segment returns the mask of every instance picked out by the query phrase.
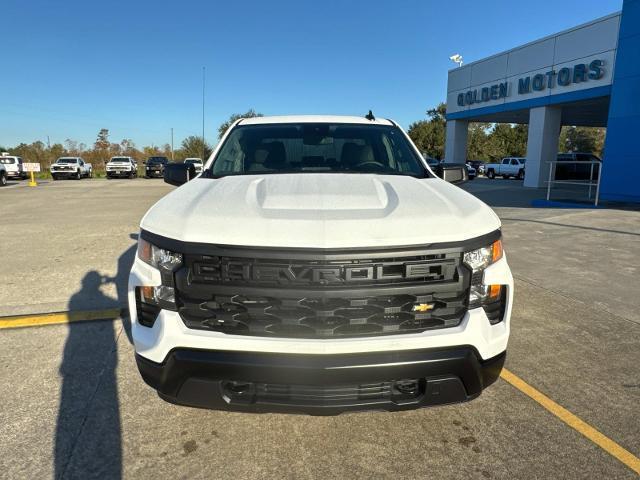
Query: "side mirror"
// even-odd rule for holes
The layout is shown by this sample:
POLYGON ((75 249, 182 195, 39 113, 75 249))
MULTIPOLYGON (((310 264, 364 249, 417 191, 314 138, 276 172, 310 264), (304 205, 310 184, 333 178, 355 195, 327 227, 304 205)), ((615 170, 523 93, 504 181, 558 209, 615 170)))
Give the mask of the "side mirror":
POLYGON ((447 182, 454 184, 460 184, 468 181, 468 172, 466 166, 463 164, 451 164, 443 163, 439 165, 437 175, 447 182))
POLYGON ((187 182, 196 176, 195 168, 191 165, 182 163, 170 163, 165 165, 164 170, 164 181, 172 185, 179 186, 187 182))

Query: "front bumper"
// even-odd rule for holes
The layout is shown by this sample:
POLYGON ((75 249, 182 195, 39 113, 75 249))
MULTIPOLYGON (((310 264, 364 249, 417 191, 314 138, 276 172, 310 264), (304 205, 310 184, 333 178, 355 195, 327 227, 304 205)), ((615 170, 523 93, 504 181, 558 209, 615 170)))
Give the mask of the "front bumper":
POLYGON ((146 169, 145 171, 145 175, 148 177, 163 177, 163 171, 158 169, 159 170, 151 169, 146 169))
POLYGON ((313 355, 181 349, 174 349, 160 365, 136 354, 137 365, 145 382, 158 391, 161 398, 173 403, 195 407, 252 412, 285 412, 330 415, 357 410, 402 410, 468 401, 476 397, 498 378, 506 357, 506 351, 488 360, 482 361, 473 347, 462 346, 443 349, 430 349, 389 352, 375 352, 335 355, 313 355))
POLYGON ((67 177, 76 176, 78 172, 76 171, 72 171, 68 170, 60 171, 53 170, 52 169, 51 174, 56 176, 59 177, 67 177))

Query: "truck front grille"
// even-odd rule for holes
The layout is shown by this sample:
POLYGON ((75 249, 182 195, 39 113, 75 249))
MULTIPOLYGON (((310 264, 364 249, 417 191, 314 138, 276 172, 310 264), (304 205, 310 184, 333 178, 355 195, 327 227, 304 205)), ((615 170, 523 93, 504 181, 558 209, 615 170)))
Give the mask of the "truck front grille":
POLYGON ((431 329, 444 328, 458 325, 466 310, 467 294, 452 291, 438 294, 429 294, 426 290, 424 294, 403 294, 378 296, 352 297, 346 291, 344 298, 315 298, 288 296, 284 297, 235 295, 235 296, 214 295, 211 300, 203 301, 183 298, 183 306, 178 310, 187 327, 241 335, 285 337, 318 338, 344 337, 418 332, 431 329), (425 304, 430 310, 423 312, 414 310, 425 304))
POLYGON ((184 267, 176 272, 175 281, 179 314, 188 328, 221 332, 226 334, 294 338, 336 338, 414 333, 459 325, 467 310, 470 273, 461 263, 462 251, 450 250, 435 252, 384 253, 348 256, 342 255, 306 255, 302 258, 289 260, 251 256, 200 254, 184 254, 184 267))

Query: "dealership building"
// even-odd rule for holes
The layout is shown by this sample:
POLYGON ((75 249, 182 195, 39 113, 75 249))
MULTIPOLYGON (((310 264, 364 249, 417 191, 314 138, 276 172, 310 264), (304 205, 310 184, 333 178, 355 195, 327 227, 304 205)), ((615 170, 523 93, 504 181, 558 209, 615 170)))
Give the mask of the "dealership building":
POLYGON ((466 156, 468 123, 473 122, 487 122, 528 124, 527 158, 524 185, 528 187, 545 187, 549 174, 549 162, 556 159, 560 129, 564 125, 607 127, 599 198, 606 200, 640 202, 640 0, 624 0, 622 11, 463 66, 449 71, 447 94, 447 123, 445 157, 448 162, 465 162, 466 156))

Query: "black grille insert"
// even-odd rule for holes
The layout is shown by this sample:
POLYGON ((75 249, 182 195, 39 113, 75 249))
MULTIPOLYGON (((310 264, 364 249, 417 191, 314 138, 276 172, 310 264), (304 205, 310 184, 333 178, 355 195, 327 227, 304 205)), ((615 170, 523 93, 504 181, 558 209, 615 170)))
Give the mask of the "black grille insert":
POLYGON ((317 255, 308 253, 291 260, 285 258, 285 253, 257 252, 251 256, 188 253, 184 255, 184 266, 174 273, 179 314, 187 327, 237 335, 298 338, 336 338, 413 333, 457 326, 468 309, 468 294, 471 272, 462 265, 462 248, 437 251, 420 250, 354 254, 317 255))

